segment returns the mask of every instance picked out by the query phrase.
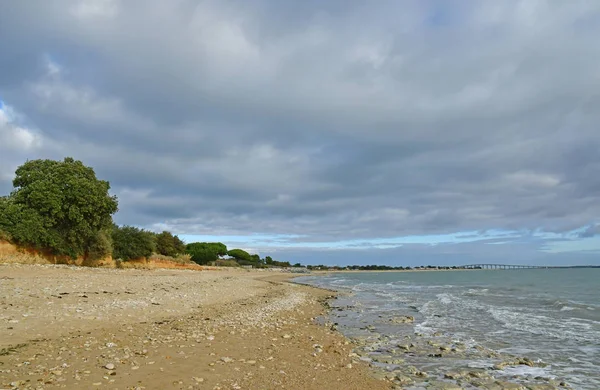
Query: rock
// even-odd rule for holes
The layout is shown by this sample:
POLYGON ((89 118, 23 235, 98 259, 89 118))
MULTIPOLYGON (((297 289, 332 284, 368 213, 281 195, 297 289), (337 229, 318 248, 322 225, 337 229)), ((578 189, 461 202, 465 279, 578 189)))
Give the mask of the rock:
POLYGON ((395 379, 399 382, 399 384, 404 386, 409 385, 413 383, 413 380, 409 377, 399 374, 398 374, 395 379))
POLYGON ((489 375, 482 371, 472 371, 468 373, 468 376, 475 378, 482 378, 489 377, 487 376, 489 375))
POLYGON ((389 323, 390 322, 394 324, 400 324, 413 323, 414 321, 414 317, 412 316, 399 316, 397 317, 393 317, 389 319, 389 323))
POLYGON ((444 378, 449 379, 455 380, 460 379, 463 375, 459 374, 461 373, 451 372, 449 372, 444 374, 444 378))
POLYGON ((498 381, 496 381, 496 384, 500 385, 503 390, 528 390, 526 389, 528 388, 523 385, 517 383, 498 381))
POLYGON ((290 339, 292 336, 288 334, 285 334, 281 336, 283 337, 281 338, 286 339, 290 339))
POLYGON ((428 389, 443 390, 462 390, 464 389, 460 386, 456 384, 447 382, 439 381, 431 381, 427 387, 428 389))
POLYGON ((494 365, 493 368, 495 370, 502 370, 508 366, 513 365, 513 362, 507 361, 503 361, 505 362, 501 362, 494 365))
POLYGON ((113 370, 115 369, 115 365, 113 363, 109 363, 105 365, 104 368, 108 370, 113 370))
POLYGON ((517 362, 521 365, 526 365, 530 367, 533 367, 535 365, 534 362, 527 358, 519 358, 517 362))
POLYGON ((220 360, 225 363, 229 363, 233 361, 233 359, 229 357, 221 357, 221 359, 220 360))

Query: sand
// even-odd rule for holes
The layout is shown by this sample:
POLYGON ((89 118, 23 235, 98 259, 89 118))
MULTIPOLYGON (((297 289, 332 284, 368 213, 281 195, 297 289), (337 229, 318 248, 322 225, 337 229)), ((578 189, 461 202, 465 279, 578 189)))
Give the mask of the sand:
POLYGON ((393 385, 374 377, 366 364, 352 356, 352 345, 338 333, 318 323, 314 319, 326 313, 323 302, 333 294, 327 291, 285 282, 291 274, 269 272, 158 270, 126 270, 44 265, 26 265, 10 264, 0 267, 0 388, 136 389, 389 389, 393 385))

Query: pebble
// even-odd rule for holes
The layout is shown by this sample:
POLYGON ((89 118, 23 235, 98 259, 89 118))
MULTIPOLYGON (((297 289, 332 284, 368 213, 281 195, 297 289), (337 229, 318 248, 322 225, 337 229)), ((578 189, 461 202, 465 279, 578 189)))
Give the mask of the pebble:
POLYGON ((106 368, 108 370, 113 370, 115 369, 115 365, 113 363, 109 363, 104 366, 104 368, 106 368))

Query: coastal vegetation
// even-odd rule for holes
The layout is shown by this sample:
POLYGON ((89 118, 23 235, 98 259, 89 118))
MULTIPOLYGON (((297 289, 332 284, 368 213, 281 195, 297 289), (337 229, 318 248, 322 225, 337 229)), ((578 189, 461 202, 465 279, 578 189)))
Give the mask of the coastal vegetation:
POLYGON ((62 161, 44 160, 28 161, 17 169, 13 183, 14 189, 11 194, 0 199, 0 229, 14 242, 20 245, 42 250, 48 250, 55 254, 74 257, 83 256, 103 257, 111 253, 110 239, 112 224, 112 216, 118 209, 118 200, 109 194, 110 184, 106 181, 97 179, 94 170, 71 158, 66 158, 62 161))
POLYGON ((163 261, 192 262, 202 265, 233 266, 248 265, 256 267, 287 267, 290 263, 274 261, 270 256, 261 259, 259 255, 249 253, 241 249, 228 249, 225 244, 218 242, 197 242, 185 244, 178 236, 166 230, 158 233, 132 226, 119 226, 113 223, 112 217, 118 210, 118 198, 109 193, 110 185, 108 181, 98 179, 93 168, 86 166, 80 161, 68 157, 61 161, 49 160, 30 160, 17 168, 13 182, 14 189, 9 195, 0 197, 0 239, 30 250, 74 259, 81 258, 88 260, 101 259, 111 256, 116 260, 127 261, 152 258, 163 261))

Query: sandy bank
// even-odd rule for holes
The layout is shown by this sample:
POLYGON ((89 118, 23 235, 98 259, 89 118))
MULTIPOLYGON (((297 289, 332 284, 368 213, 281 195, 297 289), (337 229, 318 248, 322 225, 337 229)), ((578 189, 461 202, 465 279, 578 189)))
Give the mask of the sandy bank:
POLYGON ((178 270, 123 270, 31 265, 0 265, 0 387, 20 388, 195 389, 388 389, 391 384, 373 378, 365 364, 352 364, 351 347, 341 335, 315 323, 312 319, 324 313, 322 302, 331 292, 282 282, 291 275, 256 272, 201 272, 178 270))

